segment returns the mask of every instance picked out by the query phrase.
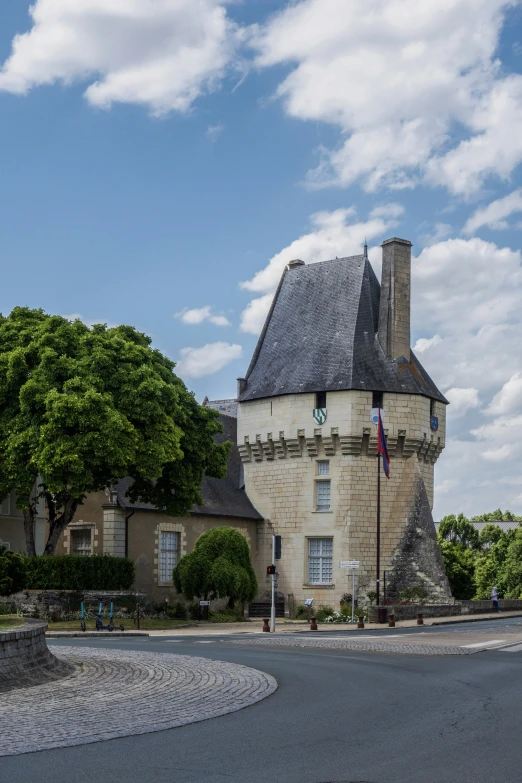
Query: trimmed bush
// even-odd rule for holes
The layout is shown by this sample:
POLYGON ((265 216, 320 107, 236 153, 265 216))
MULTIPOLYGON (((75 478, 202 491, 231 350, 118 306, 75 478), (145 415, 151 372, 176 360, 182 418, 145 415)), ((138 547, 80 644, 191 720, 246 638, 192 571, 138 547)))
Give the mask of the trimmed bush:
POLYGON ((4 546, 0 546, 0 595, 9 595, 23 589, 26 578, 24 558, 20 555, 13 553, 4 546))
POLYGON ((106 555, 77 556, 73 555, 57 555, 50 556, 24 557, 26 573, 23 589, 85 590, 128 590, 132 587, 134 580, 134 564, 130 559, 106 555))

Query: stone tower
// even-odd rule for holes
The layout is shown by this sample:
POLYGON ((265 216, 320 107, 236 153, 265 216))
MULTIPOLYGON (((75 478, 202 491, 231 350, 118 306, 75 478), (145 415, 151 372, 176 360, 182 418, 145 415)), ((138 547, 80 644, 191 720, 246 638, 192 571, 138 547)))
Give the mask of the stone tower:
POLYGON ((391 461, 391 478, 381 480, 381 573, 386 570, 387 598, 395 598, 404 587, 423 586, 434 603, 452 599, 432 519, 434 465, 445 444, 445 399, 410 349, 411 242, 393 237, 383 243, 382 285, 378 281, 365 254, 308 265, 298 260, 290 262, 284 272, 245 378, 238 381, 238 445, 244 465, 245 490, 266 521, 259 527, 257 547, 258 575, 262 586, 269 561, 272 532, 282 535, 283 553, 278 565, 279 591, 283 593, 289 610, 313 596, 315 605, 337 605, 342 594, 351 590, 346 571, 339 569, 340 560, 360 560, 356 592, 361 601, 376 584, 377 427, 372 421, 371 410, 381 406, 391 461))

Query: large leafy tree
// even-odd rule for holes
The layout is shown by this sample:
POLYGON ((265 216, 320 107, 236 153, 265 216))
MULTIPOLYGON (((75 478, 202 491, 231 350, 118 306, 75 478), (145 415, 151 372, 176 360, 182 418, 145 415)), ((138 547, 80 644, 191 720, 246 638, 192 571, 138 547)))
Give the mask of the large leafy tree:
POLYGON ((460 544, 466 548, 477 550, 480 548, 480 543, 479 532, 461 512, 458 516, 453 515, 449 515, 443 518, 439 523, 438 534, 440 540, 448 541, 453 544, 460 544))
POLYGON ((90 328, 81 322, 24 308, 15 308, 8 317, 0 316, 0 500, 14 489, 23 512, 28 554, 34 554, 33 524, 37 499, 45 498, 49 520, 49 534, 44 552, 53 553, 60 536, 87 494, 105 488, 126 475, 135 479, 128 493, 131 500, 141 499, 172 515, 185 515, 194 504, 201 503, 200 488, 203 473, 219 478, 225 476, 229 444, 215 444, 214 435, 222 430, 215 411, 200 406, 173 371, 175 364, 150 346, 150 339, 129 326, 109 328, 102 324, 90 328))
POLYGON ((226 527, 218 527, 203 533, 196 542, 194 550, 182 557, 173 572, 173 581, 177 590, 189 600, 197 596, 204 599, 227 598, 229 607, 233 607, 237 601, 248 602, 253 600, 258 590, 257 580, 251 562, 249 546, 244 536, 234 528, 226 527))

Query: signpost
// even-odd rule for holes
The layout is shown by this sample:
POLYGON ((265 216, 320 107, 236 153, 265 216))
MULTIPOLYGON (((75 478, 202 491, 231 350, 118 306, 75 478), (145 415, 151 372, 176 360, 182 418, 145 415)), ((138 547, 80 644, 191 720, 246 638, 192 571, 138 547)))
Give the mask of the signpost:
POLYGON ((354 621, 354 611, 355 589, 355 571, 360 567, 360 561, 353 560, 349 561, 340 561, 339 565, 341 569, 352 569, 352 624, 354 621))

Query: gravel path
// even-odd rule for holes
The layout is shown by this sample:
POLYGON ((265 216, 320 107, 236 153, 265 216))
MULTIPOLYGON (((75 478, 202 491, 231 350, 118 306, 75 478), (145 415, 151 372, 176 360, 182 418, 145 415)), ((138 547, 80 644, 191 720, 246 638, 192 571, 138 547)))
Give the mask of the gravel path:
POLYGON ((276 679, 260 671, 241 665, 189 656, 114 650, 99 650, 83 647, 54 647, 53 652, 57 657, 75 664, 75 673, 57 682, 19 689, 0 695, 0 756, 13 755, 53 748, 84 744, 121 737, 169 729, 227 714, 251 705, 271 695, 277 688, 276 679))
POLYGON ((417 644, 406 642, 393 642, 362 640, 343 638, 306 638, 294 636, 280 637, 254 638, 229 641, 230 644, 243 645, 258 645, 284 647, 321 648, 338 649, 360 651, 368 651, 424 655, 468 655, 478 653, 480 649, 467 649, 456 646, 431 644, 427 643, 417 644))

